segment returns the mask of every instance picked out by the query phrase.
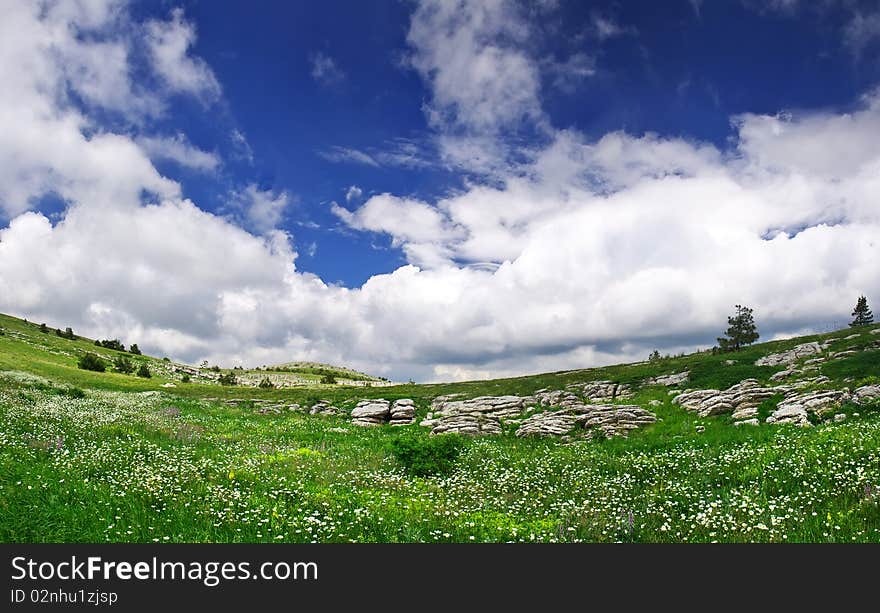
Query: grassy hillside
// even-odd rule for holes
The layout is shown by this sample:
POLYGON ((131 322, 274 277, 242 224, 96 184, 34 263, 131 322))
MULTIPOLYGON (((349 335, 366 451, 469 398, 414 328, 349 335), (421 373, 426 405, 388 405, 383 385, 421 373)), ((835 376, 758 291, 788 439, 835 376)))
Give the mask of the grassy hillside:
MULTIPOLYGON (((169 362, 146 356, 127 356, 147 363, 153 377, 80 370, 76 365, 81 354, 94 351, 110 361, 118 352, 96 348, 91 340, 66 340, 15 318, 0 317, 0 541, 54 541, 225 542, 256 541, 880 541, 880 413, 877 404, 845 405, 838 410, 847 420, 800 428, 789 425, 734 427, 729 414, 702 418, 674 404, 666 386, 648 384, 647 378, 689 370, 691 389, 723 389, 750 377, 765 383, 785 366, 755 366, 756 359, 811 341, 828 342, 827 355, 849 352, 814 365, 828 379, 814 386, 838 389, 880 383, 880 327, 846 331, 762 344, 731 354, 702 353, 650 362, 480 382, 380 387, 321 385, 267 389, 198 380, 185 383, 169 362), (505 435, 461 439, 449 470, 418 477, 401 454, 401 440, 431 456, 434 438, 419 424, 436 396, 529 395, 541 389, 562 390, 569 384, 603 380, 631 385, 634 395, 625 402, 649 408, 659 420, 620 439, 526 439, 505 435), (416 425, 363 428, 352 425, 346 412, 360 399, 414 399, 416 425), (310 406, 323 399, 343 409, 339 416, 310 415, 285 409, 294 403, 310 406)), ((761 408, 762 419, 778 398, 770 398, 761 408)))

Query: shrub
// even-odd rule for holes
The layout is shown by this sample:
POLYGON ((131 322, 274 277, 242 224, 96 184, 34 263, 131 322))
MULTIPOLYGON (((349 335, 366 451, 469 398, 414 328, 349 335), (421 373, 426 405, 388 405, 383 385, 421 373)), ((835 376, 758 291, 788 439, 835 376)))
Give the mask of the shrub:
POLYGON ((129 352, 136 355, 141 355, 142 353, 139 349, 138 345, 134 342, 130 347, 129 352))
POLYGON ((338 383, 336 378, 332 373, 328 373, 323 375, 320 381, 322 385, 323 384, 328 384, 332 385, 338 383))
POLYGON ((181 382, 185 383, 189 383, 191 379, 189 374, 184 374, 181 379, 181 382))
POLYGON ((397 460, 410 474, 421 477, 446 474, 452 470, 454 463, 464 446, 464 440, 460 435, 452 433, 434 436, 427 438, 417 438, 410 436, 403 436, 392 440, 390 444, 391 452, 397 460))
POLYGON ((78 367, 81 369, 99 372, 104 372, 106 369, 106 365, 104 361, 94 353, 87 353, 82 356, 78 362, 78 367))
POLYGON ((114 361, 114 368, 119 372, 125 374, 131 374, 134 370, 134 366, 130 360, 122 356, 118 356, 114 361))
POLYGON ((96 340, 95 344, 108 349, 120 351, 125 351, 124 345, 117 339, 106 339, 102 340, 96 340))
POLYGON ((231 372, 224 374, 220 376, 218 380, 220 384, 225 385, 235 385, 237 382, 235 375, 231 372))
POLYGON ((137 376, 145 378, 150 378, 151 376, 150 370, 145 362, 142 362, 138 368, 137 372, 137 376))
POLYGON ((46 324, 45 323, 41 323, 39 327, 39 331, 47 334, 49 330, 48 329, 46 324))
POLYGON ((260 388, 269 389, 276 387, 274 385, 268 377, 265 377, 260 381, 259 386, 260 388))

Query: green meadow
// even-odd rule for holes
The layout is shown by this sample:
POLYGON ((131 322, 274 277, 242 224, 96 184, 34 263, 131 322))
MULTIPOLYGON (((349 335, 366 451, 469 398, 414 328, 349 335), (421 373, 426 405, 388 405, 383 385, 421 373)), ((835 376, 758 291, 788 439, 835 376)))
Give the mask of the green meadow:
MULTIPOLYGON (((880 406, 847 404, 840 409, 848 417, 803 428, 762 423, 757 427, 734 427, 729 415, 702 418, 673 404, 665 386, 647 385, 646 378, 689 370, 689 387, 723 389, 749 377, 765 382, 783 367, 755 367, 756 359, 809 341, 829 341, 829 352, 855 351, 819 365, 830 389, 880 383, 880 335, 877 326, 760 344, 733 353, 706 352, 633 364, 467 383, 359 387, 319 383, 276 389, 182 380, 162 358, 132 355, 95 346, 93 339, 69 339, 41 331, 38 324, 0 315, 0 542, 880 542, 880 406), (603 380, 631 384, 636 396, 625 401, 651 409, 659 420, 625 438, 518 438, 511 433, 474 439, 455 435, 432 435, 419 425, 435 396, 528 395, 542 388, 564 389, 565 384, 603 380), (417 419, 412 426, 354 427, 345 412, 363 398, 413 398, 417 419), (95 353, 109 364, 121 354, 137 365, 146 364, 151 376, 83 370, 76 365, 85 353, 95 353), (326 400, 344 410, 338 417, 258 410, 268 401, 275 407, 326 400), (417 471, 399 451, 403 444, 436 462, 436 470, 417 471), (436 440, 455 436, 455 445, 443 445, 441 463, 436 440)), ((778 399, 761 408, 762 419, 778 399)))

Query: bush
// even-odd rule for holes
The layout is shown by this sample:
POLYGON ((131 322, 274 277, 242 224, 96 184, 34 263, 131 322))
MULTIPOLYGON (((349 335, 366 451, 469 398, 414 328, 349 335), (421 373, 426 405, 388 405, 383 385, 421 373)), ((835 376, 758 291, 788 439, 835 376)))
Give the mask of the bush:
POLYGON ((120 356, 114 360, 114 367, 116 371, 125 374, 131 374, 134 370, 134 366, 131 361, 127 358, 120 356))
POLYGON ((328 384, 332 385, 338 383, 336 378, 333 374, 330 373, 323 375, 320 381, 321 384, 328 384))
POLYGON ((123 344, 117 339, 105 339, 103 340, 96 340, 95 343, 96 346, 100 346, 109 349, 119 351, 124 351, 125 349, 123 344))
POLYGON ((129 352, 136 355, 141 355, 142 353, 136 343, 133 343, 130 347, 129 352))
POLYGON ((48 333, 48 329, 46 324, 45 323, 41 323, 39 327, 39 331, 46 334, 48 333))
POLYGON ((237 382, 235 375, 231 372, 229 372, 220 376, 218 380, 221 385, 235 385, 237 382))
POLYGON ((138 368, 137 372, 137 376, 145 378, 150 378, 151 376, 150 370, 145 362, 142 362, 138 368))
POLYGON ((105 362, 95 354, 91 353, 85 353, 80 359, 77 366, 81 369, 99 372, 105 372, 106 368, 105 362))
POLYGON ((417 438, 410 436, 399 437, 391 441, 390 446, 391 452, 397 460, 410 474, 421 477, 446 474, 452 470, 454 463, 464 446, 464 440, 461 435, 452 433, 434 436, 427 438, 417 438))
POLYGON ((276 387, 274 385, 268 377, 265 377, 260 381, 259 386, 260 388, 269 389, 276 387))
POLYGON ((181 382, 185 383, 189 383, 191 379, 189 374, 184 374, 181 379, 181 382))

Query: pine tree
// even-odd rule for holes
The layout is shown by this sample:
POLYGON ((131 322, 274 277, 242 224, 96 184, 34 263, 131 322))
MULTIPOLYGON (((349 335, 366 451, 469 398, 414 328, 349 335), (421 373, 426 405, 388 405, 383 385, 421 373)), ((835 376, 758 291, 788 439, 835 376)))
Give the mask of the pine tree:
POLYGON ((754 320, 753 309, 736 304, 736 314, 728 318, 728 328, 725 332, 725 336, 717 338, 721 351, 736 351, 746 345, 752 344, 760 337, 754 320))
POLYGON ((850 323, 850 327, 854 327, 870 325, 874 322, 872 313, 868 306, 867 298, 863 295, 858 298, 854 311, 851 313, 854 318, 853 323, 850 323))

